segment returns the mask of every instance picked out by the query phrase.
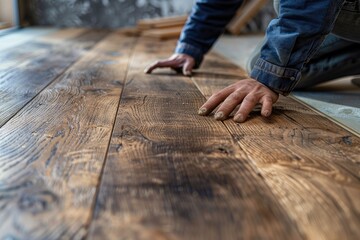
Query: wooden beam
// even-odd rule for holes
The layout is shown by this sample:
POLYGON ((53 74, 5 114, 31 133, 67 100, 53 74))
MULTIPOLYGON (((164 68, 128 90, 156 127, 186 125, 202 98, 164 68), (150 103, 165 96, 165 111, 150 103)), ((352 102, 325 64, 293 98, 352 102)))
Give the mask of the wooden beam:
POLYGON ((176 16, 174 17, 164 17, 151 19, 147 19, 139 20, 137 23, 137 28, 141 30, 151 29, 158 28, 163 28, 180 27, 184 25, 188 17, 189 16, 176 16))
POLYGON ((160 40, 172 39, 177 38, 180 36, 181 32, 183 27, 174 27, 170 28, 156 29, 142 31, 142 34, 140 34, 144 37, 149 37, 154 38, 160 40))
POLYGON ((227 27, 227 30, 231 33, 235 35, 239 35, 241 31, 246 25, 262 8, 268 1, 269 0, 253 0, 251 1, 247 1, 245 5, 239 9, 239 10, 235 16, 230 22, 227 27))

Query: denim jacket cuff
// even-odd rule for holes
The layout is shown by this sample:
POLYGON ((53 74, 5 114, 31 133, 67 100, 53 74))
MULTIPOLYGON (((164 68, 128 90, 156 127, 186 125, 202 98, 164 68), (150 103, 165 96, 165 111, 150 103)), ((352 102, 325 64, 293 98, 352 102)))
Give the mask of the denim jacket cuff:
POLYGON ((250 77, 255 79, 261 83, 265 85, 271 89, 275 92, 279 93, 286 96, 294 89, 301 76, 301 72, 296 69, 283 67, 275 65, 262 59, 258 59, 256 62, 254 67, 250 75, 250 77))
POLYGON ((180 53, 189 55, 193 57, 195 61, 195 69, 199 67, 203 59, 203 55, 202 51, 198 48, 194 46, 184 42, 178 42, 177 47, 176 45, 175 53, 180 53))

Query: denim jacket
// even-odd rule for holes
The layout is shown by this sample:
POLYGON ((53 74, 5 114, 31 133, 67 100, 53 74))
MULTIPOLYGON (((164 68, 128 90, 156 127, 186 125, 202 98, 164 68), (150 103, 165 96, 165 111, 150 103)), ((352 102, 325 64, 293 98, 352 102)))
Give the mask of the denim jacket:
MULTIPOLYGON (((261 50, 261 55, 255 64, 250 76, 276 92, 286 95, 292 91, 301 77, 301 71, 303 67, 311 58, 317 50, 322 42, 325 36, 333 30, 336 21, 341 9, 345 2, 356 3, 360 0, 279 0, 279 13, 277 18, 271 21, 267 29, 265 43, 261 50)), ((219 36, 223 33, 226 26, 243 2, 242 0, 197 0, 194 6, 191 14, 183 30, 175 50, 176 53, 183 53, 193 56, 196 62, 196 67, 199 67, 205 54, 207 53, 219 36)))

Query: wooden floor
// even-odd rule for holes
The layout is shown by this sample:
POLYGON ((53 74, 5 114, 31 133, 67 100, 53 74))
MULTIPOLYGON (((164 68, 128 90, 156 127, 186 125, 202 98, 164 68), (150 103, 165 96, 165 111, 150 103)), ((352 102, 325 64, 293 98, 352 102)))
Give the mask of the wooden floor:
POLYGON ((0 51, 0 239, 138 239, 142 240, 283 239, 360 239, 360 139, 356 136, 290 98, 282 97, 275 107, 273 116, 268 119, 261 117, 259 110, 254 111, 248 121, 237 125, 231 119, 218 123, 211 117, 199 117, 196 111, 213 92, 244 77, 243 71, 213 53, 207 57, 202 68, 191 78, 180 76, 166 69, 157 71, 152 75, 143 75, 143 69, 156 59, 169 57, 175 45, 175 41, 156 42, 150 39, 127 37, 118 32, 78 29, 64 29, 44 36, 34 37, 17 46, 0 51))

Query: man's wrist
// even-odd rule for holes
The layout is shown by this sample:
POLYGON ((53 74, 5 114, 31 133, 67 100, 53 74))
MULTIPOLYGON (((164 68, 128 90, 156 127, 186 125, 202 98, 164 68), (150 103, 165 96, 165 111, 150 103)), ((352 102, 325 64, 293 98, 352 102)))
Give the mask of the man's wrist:
POLYGON ((286 96, 294 89, 301 76, 301 72, 296 69, 283 67, 273 64, 262 59, 258 59, 256 62, 254 67, 250 74, 250 77, 255 79, 269 88, 275 92, 286 96))
POLYGON ((195 62, 195 67, 193 68, 198 68, 200 65, 203 59, 203 55, 202 51, 198 48, 190 44, 183 42, 178 42, 177 47, 176 45, 175 53, 186 54, 194 58, 195 62))

